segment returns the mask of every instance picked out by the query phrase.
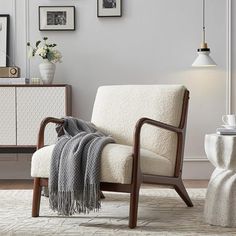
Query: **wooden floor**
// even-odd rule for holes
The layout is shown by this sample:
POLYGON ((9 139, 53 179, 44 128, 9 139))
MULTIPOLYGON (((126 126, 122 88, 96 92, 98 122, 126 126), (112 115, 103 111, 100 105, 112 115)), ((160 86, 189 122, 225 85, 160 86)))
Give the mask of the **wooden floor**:
POLYGON ((33 181, 31 180, 0 180, 0 189, 32 189, 33 187, 33 181))
MULTIPOLYGON (((33 181, 31 180, 0 180, 0 189, 32 189, 33 185, 33 181)), ((208 180, 184 180, 185 187, 188 188, 206 188, 208 184, 208 180)))

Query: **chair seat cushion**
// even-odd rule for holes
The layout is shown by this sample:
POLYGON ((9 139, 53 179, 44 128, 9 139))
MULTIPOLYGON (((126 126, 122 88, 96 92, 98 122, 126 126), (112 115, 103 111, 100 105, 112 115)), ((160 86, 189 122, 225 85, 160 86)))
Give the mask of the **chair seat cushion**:
MULTIPOLYGON (((119 183, 126 184, 131 183, 132 163, 132 148, 131 146, 116 144, 109 144, 104 147, 102 154, 101 161, 101 182, 119 183)), ((171 163, 168 159, 148 150, 141 149, 141 153, 140 157, 141 163, 141 169, 143 174, 173 176, 174 168, 171 163)), ((49 176, 50 162, 53 150, 55 145, 52 145, 41 148, 34 153, 32 157, 31 170, 31 176, 34 177, 48 178, 49 176)))

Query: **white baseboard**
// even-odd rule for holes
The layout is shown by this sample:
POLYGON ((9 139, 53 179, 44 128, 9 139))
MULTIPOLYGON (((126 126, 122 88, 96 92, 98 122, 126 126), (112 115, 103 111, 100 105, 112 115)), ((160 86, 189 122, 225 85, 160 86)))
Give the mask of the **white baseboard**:
POLYGON ((31 165, 30 161, 1 161, 0 164, 0 179, 30 179, 30 165, 31 165))
MULTIPOLYGON (((214 168, 213 166, 207 159, 203 158, 187 158, 184 160, 183 171, 183 179, 209 179, 214 168)), ((18 160, 6 161, 0 161, 0 179, 30 179, 30 163, 29 159, 22 159, 18 158, 18 160)))
POLYGON ((30 178, 31 158, 32 154, 0 154, 0 179, 30 179, 30 178))
POLYGON ((184 160, 183 169, 183 179, 189 179, 206 180, 210 179, 210 177, 212 173, 215 168, 206 158, 187 158, 184 160))

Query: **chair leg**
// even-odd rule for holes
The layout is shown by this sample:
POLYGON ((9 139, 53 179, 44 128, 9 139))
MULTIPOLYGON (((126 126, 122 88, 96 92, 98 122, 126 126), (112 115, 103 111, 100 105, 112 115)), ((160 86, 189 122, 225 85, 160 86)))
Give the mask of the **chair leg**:
POLYGON ((32 217, 38 217, 39 215, 40 203, 41 195, 40 178, 34 178, 33 196, 32 209, 32 217))
POLYGON ((100 197, 101 199, 105 199, 105 196, 101 190, 100 192, 100 197))
POLYGON ((178 183, 179 184, 174 185, 174 188, 179 195, 181 197, 188 207, 193 207, 193 204, 189 196, 183 183, 182 179, 180 179, 178 183))
POLYGON ((130 195, 130 205, 129 222, 129 228, 133 229, 134 228, 137 226, 137 220, 138 208, 139 194, 140 184, 139 184, 135 187, 134 187, 130 195))

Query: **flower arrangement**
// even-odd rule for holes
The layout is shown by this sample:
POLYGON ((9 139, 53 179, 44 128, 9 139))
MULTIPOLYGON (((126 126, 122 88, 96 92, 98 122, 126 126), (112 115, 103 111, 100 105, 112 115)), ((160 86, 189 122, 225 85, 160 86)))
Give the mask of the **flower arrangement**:
POLYGON ((42 59, 46 59, 50 62, 55 63, 59 62, 61 63, 62 56, 60 52, 54 48, 58 45, 54 44, 50 44, 47 42, 48 38, 47 37, 43 37, 43 42, 40 40, 37 41, 35 45, 35 47, 31 46, 30 42, 27 43, 28 48, 29 46, 28 57, 31 58, 37 55, 41 57, 42 59))

